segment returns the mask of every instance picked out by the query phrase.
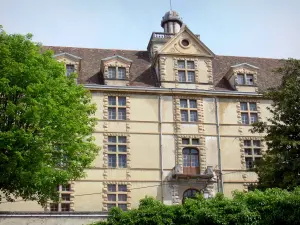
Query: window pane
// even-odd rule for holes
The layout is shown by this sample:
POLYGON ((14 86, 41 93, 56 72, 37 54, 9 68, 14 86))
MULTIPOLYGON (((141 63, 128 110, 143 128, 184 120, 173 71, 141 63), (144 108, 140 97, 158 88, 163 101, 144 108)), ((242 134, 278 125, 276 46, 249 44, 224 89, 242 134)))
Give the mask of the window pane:
POLYGON ((190 69, 194 69, 195 68, 194 63, 194 61, 187 61, 187 68, 190 69))
POLYGON ((128 210, 127 209, 127 204, 118 204, 118 207, 124 211, 128 210))
POLYGON ((127 164, 127 155, 123 154, 119 155, 118 156, 118 164, 119 168, 126 168, 127 164))
POLYGON ((192 139, 192 144, 195 145, 199 145, 199 139, 192 139))
POLYGON ((195 72, 193 71, 188 71, 187 74, 188 72, 188 77, 187 78, 188 82, 195 82, 195 72))
POLYGON ((108 78, 113 79, 117 78, 116 77, 116 68, 114 67, 108 67, 108 78))
POLYGON ((245 151, 245 155, 252 155, 252 149, 246 148, 245 151))
POLYGON ((121 152, 126 152, 127 150, 127 146, 125 145, 119 145, 118 147, 118 151, 121 152))
POLYGON ((246 77, 246 84, 249 85, 253 85, 254 84, 253 79, 253 75, 251 74, 247 74, 246 77))
POLYGON ((126 108, 119 108, 118 111, 118 119, 121 120, 126 120, 126 108))
POLYGON ((187 145, 189 145, 189 141, 190 142, 188 138, 183 138, 182 140, 182 144, 187 145))
POLYGON ((188 111, 186 110, 181 110, 181 121, 188 121, 188 111))
POLYGON ((180 99, 180 107, 183 108, 188 108, 187 100, 185 99, 180 99))
POLYGON ((112 154, 108 154, 108 167, 111 168, 116 168, 116 155, 112 154))
POLYGON ((254 149, 254 155, 261 155, 261 149, 254 149))
POLYGON ((108 110, 108 119, 111 120, 115 120, 116 118, 116 108, 113 108, 109 107, 108 110))
POLYGON ((238 74, 237 77, 237 82, 240 86, 241 85, 245 84, 244 75, 245 74, 238 74))
POLYGON ((116 104, 116 97, 114 96, 109 96, 108 99, 108 105, 113 106, 117 105, 116 104))
POLYGON ((119 67, 118 70, 118 79, 125 79, 126 77, 126 69, 123 67, 119 67))
POLYGON ((258 121, 257 113, 251 113, 250 115, 250 119, 251 123, 254 123, 258 121))
POLYGON ((58 204, 56 203, 50 203, 50 211, 58 211, 58 204))
POLYGON ((126 97, 118 97, 118 105, 121 106, 126 106, 126 97))
POLYGON ((127 200, 127 194, 118 194, 118 201, 121 201, 126 202, 127 200))
POLYGON ((121 192, 127 192, 127 186, 125 185, 118 185, 118 191, 121 192))
POLYGON ((126 143, 126 136, 119 136, 118 139, 118 143, 126 143))
POLYGON ((183 71, 178 71, 178 78, 179 82, 185 82, 186 81, 185 76, 185 72, 183 71))
POLYGON ((108 136, 108 142, 111 143, 116 143, 116 136, 108 136))
POLYGON ((108 145, 108 151, 111 152, 116 152, 116 145, 108 145))
POLYGON ((245 160, 246 164, 246 168, 248 169, 253 168, 253 159, 249 157, 246 157, 245 160))
POLYGON ((116 185, 114 184, 108 184, 107 187, 108 187, 108 191, 111 192, 116 192, 116 185))
POLYGON ((116 194, 108 194, 107 197, 108 197, 108 201, 116 201, 116 194))
POLYGON ((62 203, 61 206, 61 211, 70 211, 70 203, 62 203))
POLYGON ((63 194, 61 195, 62 201, 70 201, 70 194, 63 194))
POLYGON ((71 191, 71 187, 70 184, 66 184, 68 185, 62 185, 62 191, 71 191))
POLYGON ((74 65, 68 64, 66 66, 66 75, 69 76, 71 76, 69 75, 75 71, 75 69, 74 65))
POLYGON ((250 110, 251 111, 257 111, 257 107, 256 103, 249 103, 250 108, 249 106, 250 110))
POLYGON ((244 146, 251 146, 251 140, 244 140, 244 146))
POLYGON ((198 120, 197 117, 197 111, 191 110, 190 113, 190 121, 193 122, 197 121, 198 120))
POLYGON ((198 167, 199 165, 199 156, 197 155, 192 155, 190 156, 191 158, 191 167, 198 167))
POLYGON ((183 157, 183 166, 185 167, 189 167, 190 165, 190 155, 184 154, 183 157))
POLYGON ((260 140, 253 140, 253 146, 260 147, 261 143, 260 144, 260 140))
POLYGON ((197 108, 197 101, 195 100, 189 100, 189 108, 197 108))
POLYGON ((107 203, 107 206, 108 210, 109 210, 114 207, 116 207, 116 204, 109 203, 108 205, 107 203))
POLYGON ((246 102, 241 102, 240 105, 241 110, 243 111, 247 111, 248 110, 248 106, 246 102))
POLYGON ((249 124, 249 120, 248 113, 241 113, 242 124, 249 124))
POLYGON ((178 68, 182 68, 180 69, 185 68, 185 61, 181 60, 178 60, 178 68))

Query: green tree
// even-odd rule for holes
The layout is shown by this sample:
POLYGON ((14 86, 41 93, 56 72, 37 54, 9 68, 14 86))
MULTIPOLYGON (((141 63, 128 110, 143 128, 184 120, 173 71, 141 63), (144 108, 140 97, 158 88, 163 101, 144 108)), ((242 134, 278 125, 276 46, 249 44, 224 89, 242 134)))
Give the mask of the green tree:
POLYGON ((26 200, 35 200, 43 205, 49 199, 57 200, 56 186, 84 176, 84 168, 88 167, 96 156, 98 149, 93 142, 92 134, 96 121, 92 116, 97 108, 91 102, 91 96, 83 86, 76 84, 76 73, 69 77, 65 76, 65 69, 63 64, 56 61, 53 57, 53 53, 49 51, 42 51, 42 46, 31 41, 32 35, 7 34, 0 26, 0 99, 1 103, 0 110, 0 192, 3 198, 11 201, 13 197, 21 197, 26 200))
POLYGON ((268 90, 264 95, 267 98, 272 100, 272 106, 268 108, 272 116, 268 119, 268 123, 264 122, 261 122, 254 125, 253 132, 257 132, 266 134, 265 139, 268 149, 266 154, 261 161, 257 164, 256 171, 259 177, 259 183, 258 187, 263 188, 270 188, 277 187, 290 190, 299 185, 300 185, 300 84, 300 60, 288 59, 276 72, 282 74, 282 83, 279 87, 268 90))

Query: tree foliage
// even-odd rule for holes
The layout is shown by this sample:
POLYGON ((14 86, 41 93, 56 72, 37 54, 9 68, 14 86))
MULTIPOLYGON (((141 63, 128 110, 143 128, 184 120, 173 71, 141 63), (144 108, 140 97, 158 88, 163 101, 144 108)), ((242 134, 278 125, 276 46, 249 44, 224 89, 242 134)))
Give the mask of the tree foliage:
POLYGON ((53 58, 53 53, 49 51, 42 51, 41 45, 31 42, 32 35, 7 34, 0 26, 0 99, 1 103, 0 110, 0 191, 7 200, 12 200, 12 197, 21 197, 26 200, 36 200, 43 205, 49 198, 57 199, 56 186, 84 176, 84 168, 90 165, 98 150, 92 139, 92 132, 96 121, 92 116, 95 111, 95 107, 91 102, 91 96, 81 85, 77 85, 75 79, 76 74, 66 78, 64 65, 53 58))
POLYGON ((118 208, 113 208, 109 213, 107 221, 96 223, 98 225, 141 225, 179 225, 183 224, 188 225, 261 225, 275 225, 279 224, 284 225, 292 225, 300 224, 300 217, 298 216, 300 212, 300 189, 296 189, 291 192, 279 189, 269 189, 264 192, 257 190, 247 193, 235 192, 232 200, 224 197, 220 194, 211 199, 204 199, 201 195, 196 199, 187 199, 183 205, 167 206, 158 201, 151 198, 146 198, 141 201, 138 209, 123 212, 118 208))
POLYGON ((272 105, 269 109, 271 116, 268 120, 268 123, 262 122, 254 125, 253 132, 257 132, 266 134, 265 138, 268 148, 267 153, 258 164, 256 170, 259 177, 259 188, 270 188, 277 187, 290 190, 300 185, 300 84, 300 60, 290 59, 285 62, 285 64, 276 71, 283 75, 282 83, 279 87, 268 90, 264 95, 267 98, 273 101, 272 105))

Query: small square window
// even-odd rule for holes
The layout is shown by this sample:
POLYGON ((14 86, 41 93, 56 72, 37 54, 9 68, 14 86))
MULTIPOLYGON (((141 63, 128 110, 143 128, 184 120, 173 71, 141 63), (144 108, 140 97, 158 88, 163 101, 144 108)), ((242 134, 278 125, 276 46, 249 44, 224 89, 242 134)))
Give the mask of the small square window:
POLYGON ((50 211, 55 211, 56 213, 59 209, 59 207, 57 203, 50 203, 50 211))
POLYGON ((248 113, 241 113, 241 116, 242 124, 249 124, 249 118, 248 113))
POLYGON ((188 74, 187 79, 188 77, 187 81, 190 82, 195 82, 195 72, 193 71, 188 71, 187 74, 188 74))
POLYGON ((126 137, 124 136, 119 136, 118 139, 118 143, 126 143, 126 137))
POLYGON ((183 69, 185 68, 185 61, 181 60, 179 60, 178 63, 178 68, 183 69))
POLYGON ((111 143, 116 143, 116 136, 108 136, 108 142, 111 143))
POLYGON ((187 61, 187 69, 195 69, 194 61, 187 61))
POLYGON ((118 207, 124 211, 128 210, 127 209, 127 204, 118 204, 118 207))
POLYGON ((75 70, 75 66, 71 64, 67 64, 66 67, 66 75, 69 76, 71 75, 71 72, 72 74, 75 70))
POLYGON ((125 185, 118 185, 118 192, 127 192, 127 186, 125 185))
POLYGON ((116 104, 116 97, 114 96, 109 96, 108 99, 108 105, 113 106, 117 105, 116 104))
POLYGON ((243 111, 247 111, 248 110, 248 106, 246 102, 241 102, 240 105, 241 110, 243 111))
POLYGON ((181 110, 181 121, 187 122, 188 120, 188 111, 186 110, 181 110))
POLYGON ((246 77, 246 84, 249 85, 253 85, 254 84, 253 79, 253 75, 251 74, 247 74, 246 77))
POLYGON ((244 140, 244 146, 251 146, 251 140, 244 140))
POLYGON ((113 108, 109 107, 108 110, 108 119, 111 120, 116 120, 116 108, 113 108))
POLYGON ((249 103, 250 112, 251 111, 257 111, 257 107, 256 103, 249 103))
POLYGON ((71 185, 69 184, 65 184, 67 185, 62 185, 62 191, 71 191, 71 185))
POLYGON ((108 154, 108 167, 111 168, 116 168, 116 155, 114 154, 108 154))
POLYGON ((118 97, 118 106, 126 106, 126 97, 118 97))
POLYGON ((116 145, 108 145, 108 151, 111 152, 116 152, 116 145))
POLYGON ((126 108, 119 108, 118 111, 118 119, 121 120, 126 120, 126 108))
POLYGON ((257 122, 258 120, 258 118, 257 113, 252 113, 251 112, 250 117, 251 124, 257 122))
POLYGON ((185 145, 189 145, 190 143, 190 139, 187 138, 183 138, 182 140, 182 144, 185 145))
POLYGON ((107 204, 108 211, 109 210, 113 208, 116 207, 116 204, 108 203, 110 204, 107 204))
POLYGON ((119 67, 118 70, 118 79, 126 79, 126 69, 123 67, 119 67))
POLYGON ((192 145, 199 145, 199 139, 192 139, 192 145))
POLYGON ((118 201, 121 201, 126 202, 127 200, 127 194, 118 194, 118 201))
POLYGON ((189 100, 189 108, 197 108, 197 101, 195 100, 189 100))
POLYGON ((186 82, 185 76, 185 72, 183 71, 178 71, 178 78, 179 82, 186 82))
POLYGON ((61 211, 70 211, 70 203, 61 203, 61 211))
POLYGON ((261 155, 261 149, 254 149, 254 155, 261 155))
POLYGON ((245 150, 245 155, 252 155, 252 149, 250 148, 251 149, 247 148, 245 150))
POLYGON ((127 155, 125 154, 119 154, 118 157, 118 167, 121 168, 126 168, 127 164, 127 155))
POLYGON ((190 113, 190 121, 193 122, 197 121, 198 119, 197 115, 197 111, 191 110, 190 113))
POLYGON ((108 78, 112 79, 116 79, 116 67, 108 67, 108 78))
POLYGON ((70 201, 70 194, 63 194, 61 195, 62 201, 70 201))
POLYGON ((125 145, 119 145, 118 147, 118 151, 121 152, 127 152, 127 146, 125 145))
POLYGON ((114 184, 109 184, 107 185, 108 191, 109 192, 116 192, 116 185, 114 184))
POLYGON ((258 147, 260 147, 261 143, 260 140, 253 140, 253 146, 258 147))
POLYGON ((253 159, 249 157, 246 157, 245 160, 246 164, 246 168, 249 169, 253 168, 254 164, 253 166, 253 159))
POLYGON ((238 85, 242 85, 246 83, 245 82, 244 74, 238 74, 237 77, 237 83, 238 85))
POLYGON ((180 107, 183 108, 188 108, 188 104, 186 99, 180 99, 180 107))
POLYGON ((109 194, 107 195, 108 201, 116 201, 116 194, 109 194))

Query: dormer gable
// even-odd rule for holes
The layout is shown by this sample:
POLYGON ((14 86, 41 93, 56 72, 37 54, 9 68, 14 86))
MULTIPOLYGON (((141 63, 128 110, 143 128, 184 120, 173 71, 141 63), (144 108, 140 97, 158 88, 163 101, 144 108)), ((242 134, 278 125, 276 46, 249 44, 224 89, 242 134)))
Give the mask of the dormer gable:
POLYGON ((65 52, 61 53, 60 53, 53 56, 57 61, 62 62, 64 63, 66 70, 66 75, 68 76, 73 72, 79 73, 80 69, 80 63, 82 59, 82 58, 72 54, 65 52))
POLYGON ((245 92, 257 92, 257 76, 259 69, 259 67, 246 63, 242 63, 240 64, 232 65, 226 74, 225 77, 229 82, 234 89, 238 91, 245 92))
POLYGON ((177 34, 174 35, 167 43, 163 45, 161 49, 158 49, 157 54, 166 54, 179 55, 186 54, 198 56, 213 57, 214 57, 214 53, 200 40, 199 36, 197 36, 185 25, 184 25, 177 34))
POLYGON ((129 84, 130 66, 131 68, 132 60, 129 59, 118 55, 113 55, 115 56, 108 57, 101 60, 101 72, 103 76, 104 82, 104 84, 108 85, 117 86, 125 86, 129 84))

